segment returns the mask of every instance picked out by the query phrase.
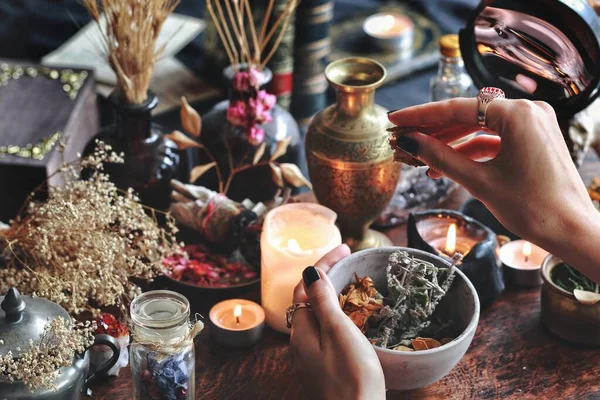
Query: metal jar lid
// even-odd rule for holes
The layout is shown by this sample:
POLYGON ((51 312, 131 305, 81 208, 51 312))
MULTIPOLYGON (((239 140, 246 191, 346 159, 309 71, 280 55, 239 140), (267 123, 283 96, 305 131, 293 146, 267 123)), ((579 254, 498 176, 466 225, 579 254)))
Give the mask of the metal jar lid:
POLYGON ((24 351, 28 348, 30 339, 35 342, 39 340, 44 331, 44 328, 48 322, 62 316, 65 320, 70 321, 70 317, 66 310, 49 300, 22 295, 13 287, 7 292, 5 296, 0 296, 0 356, 4 356, 10 351, 15 358, 20 352, 24 351))

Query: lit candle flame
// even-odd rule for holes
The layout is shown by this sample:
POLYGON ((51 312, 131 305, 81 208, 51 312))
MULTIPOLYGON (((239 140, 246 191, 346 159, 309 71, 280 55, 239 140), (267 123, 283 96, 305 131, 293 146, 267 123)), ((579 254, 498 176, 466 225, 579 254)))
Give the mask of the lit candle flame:
POLYGON ((526 263, 527 263, 532 252, 532 247, 530 242, 526 241, 523 245, 522 252, 526 263))
POLYGON ((455 253, 456 249, 456 224, 452 223, 448 228, 446 244, 445 249, 445 253, 451 256, 455 253))
POLYGON ((303 251, 302 250, 297 240, 293 238, 292 239, 288 239, 287 245, 287 249, 293 252, 297 252, 296 253, 303 251))
POLYGON ((240 318, 242 314, 242 306, 240 305, 236 305, 234 309, 234 310, 233 314, 236 320, 236 325, 239 325, 240 321, 240 318))

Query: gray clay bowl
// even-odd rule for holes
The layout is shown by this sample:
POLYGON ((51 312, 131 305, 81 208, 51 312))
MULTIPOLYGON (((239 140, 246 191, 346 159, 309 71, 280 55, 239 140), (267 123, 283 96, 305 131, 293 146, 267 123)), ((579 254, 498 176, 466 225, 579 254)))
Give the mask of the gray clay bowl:
MULTIPOLYGON (((461 271, 457 270, 455 278, 450 290, 439 304, 436 310, 437 315, 443 316, 447 315, 449 319, 455 321, 457 326, 457 336, 453 341, 434 349, 412 352, 402 352, 375 347, 384 372, 387 390, 408 390, 426 387, 446 376, 465 354, 475 334, 479 319, 480 306, 477 294, 472 284, 461 271)), ((414 256, 440 267, 449 266, 448 262, 437 256, 415 249, 396 247, 383 247, 385 248, 370 249, 357 252, 339 262, 329 271, 328 275, 338 294, 350 283, 355 281, 354 272, 360 277, 370 276, 379 292, 385 296, 387 292, 386 279, 386 269, 389 255, 396 250, 403 250, 414 256)))

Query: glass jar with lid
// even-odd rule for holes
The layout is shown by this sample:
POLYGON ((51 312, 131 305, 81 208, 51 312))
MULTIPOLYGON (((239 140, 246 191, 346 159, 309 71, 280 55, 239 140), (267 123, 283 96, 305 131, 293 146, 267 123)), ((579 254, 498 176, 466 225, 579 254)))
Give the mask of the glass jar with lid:
POLYGON ((181 400, 194 399, 194 375, 195 363, 193 339, 198 330, 191 327, 189 319, 190 315, 190 308, 188 300, 184 296, 171 291, 159 290, 145 293, 137 297, 131 304, 130 311, 133 325, 132 330, 133 341, 130 350, 131 369, 134 388, 134 399, 139 400, 181 400))

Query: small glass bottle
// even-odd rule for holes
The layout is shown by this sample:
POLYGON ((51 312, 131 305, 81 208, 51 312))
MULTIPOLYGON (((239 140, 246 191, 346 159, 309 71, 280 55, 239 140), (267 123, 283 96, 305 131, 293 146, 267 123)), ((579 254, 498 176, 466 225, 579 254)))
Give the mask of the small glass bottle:
POLYGON ((439 101, 459 97, 471 97, 473 93, 473 84, 471 78, 466 72, 460 50, 458 36, 457 34, 449 34, 441 37, 439 43, 441 56, 439 64, 438 73, 431 81, 430 88, 430 97, 431 101, 439 101))
POLYGON ((130 311, 133 324, 132 331, 133 341, 130 348, 130 358, 135 400, 190 400, 194 399, 195 360, 193 338, 190 339, 190 325, 189 321, 190 309, 188 300, 184 296, 171 291, 159 290, 147 292, 137 297, 131 304, 130 311))

